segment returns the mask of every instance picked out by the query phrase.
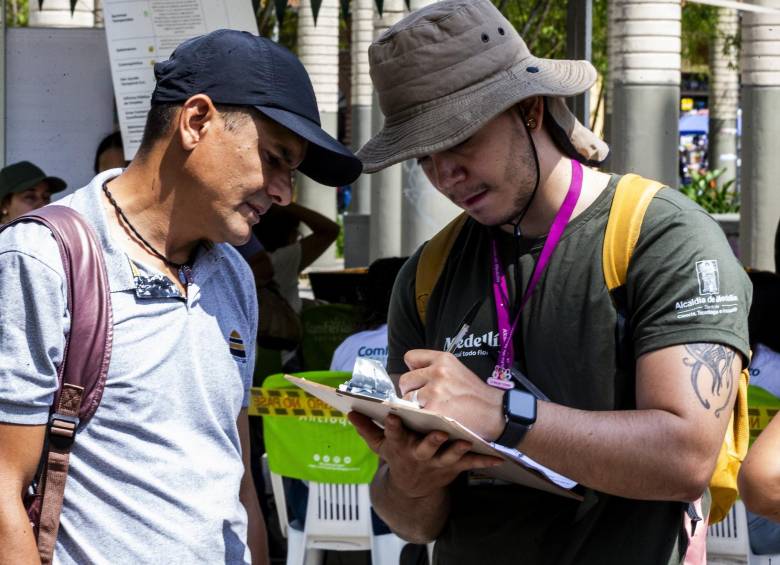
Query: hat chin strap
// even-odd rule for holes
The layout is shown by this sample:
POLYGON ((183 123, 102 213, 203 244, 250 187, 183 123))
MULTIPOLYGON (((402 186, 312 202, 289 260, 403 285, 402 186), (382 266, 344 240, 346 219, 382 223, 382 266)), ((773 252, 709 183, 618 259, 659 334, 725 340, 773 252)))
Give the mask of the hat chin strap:
POLYGON ((536 174, 536 178, 533 191, 528 201, 519 214, 514 222, 510 221, 503 225, 512 225, 515 238, 519 239, 522 235, 520 225, 530 207, 534 200, 537 193, 540 181, 540 168, 538 154, 534 141, 532 137, 530 128, 523 114, 522 119, 523 127, 525 128, 531 147, 534 159, 536 174))

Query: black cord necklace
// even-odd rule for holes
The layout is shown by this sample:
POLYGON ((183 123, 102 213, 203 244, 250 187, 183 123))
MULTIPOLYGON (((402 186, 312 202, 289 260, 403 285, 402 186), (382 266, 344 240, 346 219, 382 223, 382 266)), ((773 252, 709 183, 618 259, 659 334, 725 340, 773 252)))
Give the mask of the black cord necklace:
POLYGON ((147 249, 169 267, 177 269, 180 282, 185 285, 192 282, 192 274, 191 267, 185 263, 177 263, 168 259, 146 240, 131 223, 112 195, 107 186, 107 181, 102 187, 105 194, 112 205, 125 223, 133 233, 143 244, 147 249))

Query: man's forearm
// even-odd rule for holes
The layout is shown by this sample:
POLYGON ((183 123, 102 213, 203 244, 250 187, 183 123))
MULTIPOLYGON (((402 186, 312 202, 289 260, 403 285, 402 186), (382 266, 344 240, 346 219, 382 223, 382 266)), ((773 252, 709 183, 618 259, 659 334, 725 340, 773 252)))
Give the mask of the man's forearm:
POLYGON ((253 479, 250 475, 243 478, 242 483, 240 499, 246 510, 248 522, 247 541, 252 558, 253 565, 265 565, 270 563, 268 550, 267 533, 266 525, 258 501, 253 479))
POLYGON ((629 498, 652 500, 696 500, 707 486, 718 451, 712 453, 696 434, 690 433, 690 426, 678 416, 659 409, 620 411, 583 411, 540 401, 537 423, 517 448, 540 463, 586 486, 607 493, 629 498))
POLYGON ((410 498, 393 485, 388 465, 382 462, 371 485, 371 496, 373 508, 395 533, 407 541, 423 544, 428 543, 436 539, 445 525, 449 512, 450 502, 448 490, 443 489, 428 497, 422 498, 410 498))
POLYGON ((0 565, 40 565, 38 553, 34 535, 21 502, 10 502, 0 501, 0 549, 0 565))
POLYGON ((765 430, 760 434, 751 448, 741 467, 738 484, 740 496, 748 510, 780 523, 780 457, 780 416, 775 416, 765 430))

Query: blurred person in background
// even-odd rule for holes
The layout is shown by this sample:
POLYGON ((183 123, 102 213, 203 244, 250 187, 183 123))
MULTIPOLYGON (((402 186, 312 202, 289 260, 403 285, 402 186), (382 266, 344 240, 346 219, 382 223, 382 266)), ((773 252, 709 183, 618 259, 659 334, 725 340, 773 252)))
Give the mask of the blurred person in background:
POLYGON ((387 318, 392 290, 397 275, 407 258, 383 258, 375 261, 368 268, 368 286, 366 294, 365 319, 363 321, 363 330, 349 336, 338 346, 333 355, 330 370, 335 371, 352 371, 356 357, 366 357, 380 362, 382 366, 386 366, 388 345, 387 330, 387 318))
POLYGON ((52 194, 64 190, 67 185, 61 178, 46 175, 39 167, 28 161, 22 161, 7 166, 0 171, 0 224, 6 223, 23 214, 39 208, 49 203, 52 194))
POLYGON ((281 293, 295 310, 300 314, 302 304, 298 291, 298 276, 328 249, 336 241, 340 229, 338 224, 321 214, 299 204, 292 203, 284 208, 274 204, 254 228, 254 232, 264 249, 270 254, 274 273, 274 280, 278 283, 281 293), (299 230, 301 223, 311 230, 310 234, 302 237, 299 230))
MULTIPOLYGON (((299 292, 299 275, 327 250, 336 240, 340 229, 339 225, 321 214, 315 211, 295 203, 283 208, 274 204, 254 228, 254 234, 270 257, 273 274, 273 282, 278 292, 299 316, 302 309, 302 302, 299 292), (302 238, 299 230, 301 222, 312 232, 302 238)), ((281 363, 285 371, 294 372, 302 369, 302 363, 297 354, 298 349, 283 349, 281 353, 281 363)), ((261 300, 260 308, 264 307, 261 300)))
POLYGON ((123 142, 120 131, 115 131, 102 139, 97 148, 93 167, 95 175, 108 170, 118 168, 125 168, 129 163, 124 156, 123 142))

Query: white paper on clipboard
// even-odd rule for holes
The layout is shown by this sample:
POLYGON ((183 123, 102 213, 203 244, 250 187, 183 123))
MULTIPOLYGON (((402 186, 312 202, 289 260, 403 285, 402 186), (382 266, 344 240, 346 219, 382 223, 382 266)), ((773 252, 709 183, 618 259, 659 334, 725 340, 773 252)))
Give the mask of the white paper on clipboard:
POLYGON ((407 427, 420 433, 426 433, 436 430, 446 432, 451 440, 459 439, 471 442, 473 452, 489 455, 503 459, 505 463, 480 472, 496 478, 566 497, 582 500, 581 496, 571 490, 577 483, 546 468, 516 451, 493 445, 478 436, 455 420, 428 410, 411 407, 407 403, 401 404, 335 389, 331 387, 289 375, 284 375, 287 380, 342 412, 356 411, 369 417, 381 424, 389 414, 397 415, 407 427))

